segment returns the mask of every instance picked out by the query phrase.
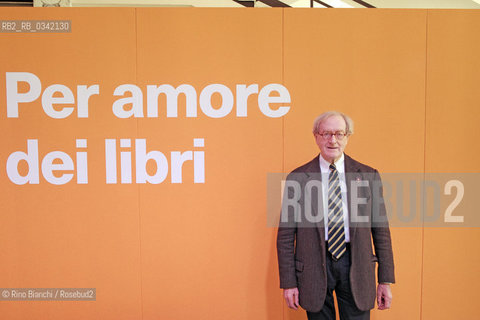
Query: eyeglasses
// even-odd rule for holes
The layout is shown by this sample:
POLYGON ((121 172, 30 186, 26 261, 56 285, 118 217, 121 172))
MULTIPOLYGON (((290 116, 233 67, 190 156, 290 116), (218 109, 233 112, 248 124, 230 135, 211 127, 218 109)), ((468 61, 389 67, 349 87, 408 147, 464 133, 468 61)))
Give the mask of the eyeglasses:
POLYGON ((347 134, 341 131, 336 131, 338 132, 328 132, 318 133, 324 140, 328 140, 332 138, 332 136, 335 136, 336 139, 339 140, 339 141, 344 139, 347 134))

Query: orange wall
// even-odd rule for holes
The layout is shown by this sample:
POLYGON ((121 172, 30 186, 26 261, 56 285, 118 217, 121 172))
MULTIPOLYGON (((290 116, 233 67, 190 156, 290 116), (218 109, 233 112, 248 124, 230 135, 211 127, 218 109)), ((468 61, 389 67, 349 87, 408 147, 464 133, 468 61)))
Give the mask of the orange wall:
MULTIPOLYGON (((480 149, 474 138, 478 135, 480 66, 480 46, 477 40, 480 29, 480 14, 474 11, 403 10, 181 9, 1 9, 0 19, 72 19, 72 34, 0 34, 0 133, 2 137, 0 183, 3 194, 0 206, 0 282, 3 287, 96 287, 97 302, 0 301, 0 314, 6 319, 244 319, 305 319, 304 313, 287 310, 278 287, 275 245, 276 230, 266 225, 266 173, 287 172, 310 159, 318 152, 311 135, 311 123, 317 114, 334 108, 350 114, 357 125, 346 151, 355 158, 384 172, 400 173, 449 172, 478 172, 477 157, 480 149), (198 118, 186 118, 181 106, 178 118, 167 118, 161 108, 158 118, 118 119, 112 114, 113 90, 124 83, 137 84, 145 94, 147 84, 191 84, 199 91, 208 84, 221 83, 234 90, 236 84, 284 84, 292 98, 291 109, 284 118, 269 118, 260 113, 255 97, 248 99, 248 117, 238 119, 234 112, 221 119, 208 118, 199 111, 198 118), (138 184, 105 184, 104 139, 147 139, 147 149, 165 152, 192 150, 194 138, 204 138, 206 183, 193 184, 192 164, 184 164, 184 183, 138 184), (41 78, 43 87, 59 82, 73 89, 80 84, 100 84, 100 94, 91 98, 89 118, 51 119, 43 113, 40 100, 21 106, 18 120, 6 116, 5 72, 32 72, 41 78), (14 185, 6 175, 5 164, 12 151, 26 151, 26 139, 38 139, 40 157, 56 149, 75 155, 75 139, 88 139, 89 183, 83 186, 71 182, 58 187, 41 180, 39 185, 14 185)), ((393 285, 394 304, 388 312, 373 311, 372 319, 465 319, 474 317, 473 297, 480 282, 476 272, 480 267, 477 245, 480 238, 479 228, 392 228, 397 284, 393 285)))

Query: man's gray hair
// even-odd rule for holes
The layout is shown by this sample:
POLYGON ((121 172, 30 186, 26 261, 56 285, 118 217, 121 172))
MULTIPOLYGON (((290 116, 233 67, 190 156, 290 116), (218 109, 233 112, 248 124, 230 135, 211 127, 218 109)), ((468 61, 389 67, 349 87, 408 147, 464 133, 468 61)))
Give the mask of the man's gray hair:
POLYGON ((346 134, 349 135, 353 134, 354 129, 353 131, 354 126, 353 121, 350 117, 345 114, 341 112, 335 111, 330 111, 320 114, 315 120, 313 126, 313 134, 321 133, 319 131, 320 124, 325 120, 333 116, 339 116, 343 118, 346 124, 346 134))

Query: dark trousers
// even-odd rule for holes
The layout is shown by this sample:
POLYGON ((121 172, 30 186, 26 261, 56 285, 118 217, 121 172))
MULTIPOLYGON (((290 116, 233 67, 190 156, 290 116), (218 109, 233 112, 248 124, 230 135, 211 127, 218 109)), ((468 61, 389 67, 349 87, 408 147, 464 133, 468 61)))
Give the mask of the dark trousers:
POLYGON ((343 320, 370 320, 370 311, 361 311, 356 306, 350 289, 349 274, 351 262, 350 261, 350 250, 348 245, 347 250, 341 258, 337 261, 327 252, 326 266, 327 270, 327 290, 326 299, 323 308, 318 312, 311 312, 307 311, 307 316, 309 320, 335 320, 336 316, 334 302, 333 291, 335 291, 338 303, 340 319, 343 320))

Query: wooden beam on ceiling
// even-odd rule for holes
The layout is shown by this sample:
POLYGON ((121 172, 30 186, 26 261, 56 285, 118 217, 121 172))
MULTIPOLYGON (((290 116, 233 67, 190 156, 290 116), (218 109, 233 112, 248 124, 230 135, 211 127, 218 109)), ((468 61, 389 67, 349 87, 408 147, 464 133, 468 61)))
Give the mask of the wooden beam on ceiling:
POLYGON ((253 1, 246 1, 236 0, 232 0, 235 2, 244 6, 245 7, 254 7, 254 5, 255 1, 251 0, 253 1))
POLYGON ((290 6, 278 0, 257 0, 263 3, 272 7, 290 7, 290 6))
POLYGON ((353 1, 368 8, 377 8, 372 5, 364 1, 360 0, 351 0, 353 1))
POLYGON ((316 3, 320 3, 319 4, 324 6, 328 8, 332 8, 332 6, 322 1, 318 0, 312 0, 316 2, 316 3))

